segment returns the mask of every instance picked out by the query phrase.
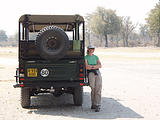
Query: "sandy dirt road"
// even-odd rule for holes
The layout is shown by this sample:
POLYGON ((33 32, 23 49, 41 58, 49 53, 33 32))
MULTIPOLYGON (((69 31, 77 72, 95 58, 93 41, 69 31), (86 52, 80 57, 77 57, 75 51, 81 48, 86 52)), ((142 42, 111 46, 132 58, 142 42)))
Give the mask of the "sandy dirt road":
POLYGON ((103 77, 102 106, 101 112, 97 113, 90 109, 90 87, 84 87, 84 102, 82 107, 76 107, 73 105, 72 96, 70 95, 64 95, 58 98, 51 95, 43 95, 32 97, 32 107, 29 109, 25 109, 21 108, 20 103, 20 90, 18 87, 17 89, 13 88, 13 84, 15 84, 15 78, 13 77, 15 74, 15 70, 17 66, 17 48, 1 48, 0 51, 0 120, 65 120, 63 119, 72 120, 82 120, 98 119, 113 120, 111 119, 120 120, 160 120, 160 49, 156 48, 123 48, 101 49, 97 49, 96 53, 100 58, 103 64, 103 68, 101 68, 101 72, 103 77))

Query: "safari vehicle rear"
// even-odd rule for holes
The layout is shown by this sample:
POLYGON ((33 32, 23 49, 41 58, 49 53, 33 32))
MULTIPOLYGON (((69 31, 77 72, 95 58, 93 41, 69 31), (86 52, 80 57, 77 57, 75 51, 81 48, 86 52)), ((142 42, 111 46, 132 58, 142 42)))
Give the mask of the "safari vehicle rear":
POLYGON ((22 15, 19 20, 19 57, 18 55, 19 62, 19 66, 16 72, 16 80, 17 84, 13 87, 21 87, 21 103, 22 107, 29 107, 31 100, 31 96, 36 95, 40 93, 51 93, 56 96, 60 96, 64 93, 68 93, 73 94, 74 105, 82 105, 83 99, 83 86, 87 85, 86 76, 84 57, 85 47, 85 26, 83 17, 79 15, 22 15))

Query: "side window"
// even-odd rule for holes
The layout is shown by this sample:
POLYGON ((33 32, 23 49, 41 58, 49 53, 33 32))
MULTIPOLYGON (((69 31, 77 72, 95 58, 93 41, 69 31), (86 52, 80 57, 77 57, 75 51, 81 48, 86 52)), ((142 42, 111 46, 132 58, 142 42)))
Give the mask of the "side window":
POLYGON ((69 40, 73 40, 73 31, 65 31, 65 32, 67 35, 69 39, 69 40))
POLYGON ((79 37, 82 42, 83 39, 83 25, 82 23, 79 27, 79 37))
POLYGON ((36 40, 37 34, 38 36, 38 32, 29 32, 29 40, 36 40))

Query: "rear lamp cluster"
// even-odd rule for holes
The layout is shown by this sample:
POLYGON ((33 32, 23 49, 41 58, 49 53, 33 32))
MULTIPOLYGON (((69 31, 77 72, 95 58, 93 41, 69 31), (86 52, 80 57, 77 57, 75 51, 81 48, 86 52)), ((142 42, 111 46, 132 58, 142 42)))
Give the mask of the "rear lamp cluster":
POLYGON ((79 71, 80 69, 79 74, 79 80, 81 81, 80 86, 83 86, 84 78, 83 65, 84 64, 80 64, 80 68, 79 71))
POLYGON ((19 74, 20 84, 21 82, 20 87, 21 87, 25 86, 23 85, 24 77, 24 67, 22 63, 19 68, 20 68, 19 71, 20 73, 19 74))

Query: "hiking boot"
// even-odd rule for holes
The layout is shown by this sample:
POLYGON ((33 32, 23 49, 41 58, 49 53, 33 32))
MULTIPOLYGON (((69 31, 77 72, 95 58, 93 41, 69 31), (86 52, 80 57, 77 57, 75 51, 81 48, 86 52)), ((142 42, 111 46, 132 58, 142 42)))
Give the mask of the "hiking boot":
POLYGON ((91 108, 92 109, 96 109, 96 105, 92 105, 91 108))
POLYGON ((97 107, 96 105, 95 112, 99 112, 100 110, 100 106, 98 105, 97 107))

